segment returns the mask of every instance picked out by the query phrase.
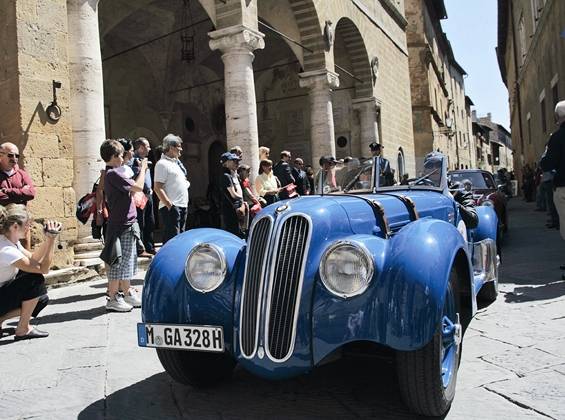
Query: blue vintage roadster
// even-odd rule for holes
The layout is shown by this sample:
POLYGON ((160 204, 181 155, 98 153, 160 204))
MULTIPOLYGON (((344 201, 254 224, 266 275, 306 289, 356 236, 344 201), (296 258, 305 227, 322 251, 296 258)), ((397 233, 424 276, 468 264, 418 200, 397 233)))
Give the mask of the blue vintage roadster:
POLYGON ((336 175, 319 177, 320 194, 276 203, 262 210, 254 219, 247 242, 219 229, 197 229, 186 232, 167 243, 156 256, 147 273, 143 292, 142 323, 138 323, 138 344, 144 347, 154 347, 165 370, 178 382, 197 386, 213 384, 230 376, 236 364, 264 378, 278 379, 303 374, 339 354, 344 347, 364 343, 373 343, 394 350, 401 393, 405 402, 414 413, 431 416, 443 415, 448 409, 454 397, 463 331, 476 311, 478 298, 495 299, 497 294, 498 264, 496 245, 497 219, 492 207, 477 207, 479 225, 469 230, 462 220, 460 207, 448 191, 444 159, 436 155, 421 177, 403 186, 381 187, 378 158, 361 163, 356 161, 336 175))

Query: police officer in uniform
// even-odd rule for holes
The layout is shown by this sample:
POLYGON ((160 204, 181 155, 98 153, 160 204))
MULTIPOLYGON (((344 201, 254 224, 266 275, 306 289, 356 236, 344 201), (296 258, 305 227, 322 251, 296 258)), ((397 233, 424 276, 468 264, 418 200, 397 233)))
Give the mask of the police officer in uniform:
POLYGON ((394 185, 394 176, 390 166, 390 162, 385 158, 381 155, 383 147, 380 143, 372 142, 369 146, 371 153, 373 157, 380 157, 380 186, 390 186, 394 185))

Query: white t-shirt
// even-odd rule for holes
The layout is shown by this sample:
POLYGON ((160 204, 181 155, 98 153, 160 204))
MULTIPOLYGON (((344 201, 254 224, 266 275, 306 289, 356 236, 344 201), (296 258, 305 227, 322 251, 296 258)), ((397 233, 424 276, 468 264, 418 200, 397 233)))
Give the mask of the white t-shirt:
POLYGON ((19 270, 11 264, 25 257, 22 246, 19 241, 15 244, 6 238, 4 235, 0 235, 0 286, 4 285, 15 278, 19 270))
MULTIPOLYGON (((166 194, 174 206, 187 208, 189 199, 188 190, 190 184, 182 170, 175 159, 170 158, 163 154, 161 158, 157 163, 155 167, 154 182, 163 183, 163 188, 166 194)), ((164 203, 160 202, 159 206, 160 208, 165 207, 164 203)))

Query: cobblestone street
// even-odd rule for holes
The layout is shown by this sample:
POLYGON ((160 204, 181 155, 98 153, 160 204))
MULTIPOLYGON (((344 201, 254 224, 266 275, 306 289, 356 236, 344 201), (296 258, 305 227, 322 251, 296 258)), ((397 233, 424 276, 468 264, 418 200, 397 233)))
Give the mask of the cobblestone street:
MULTIPOLYGON (((0 418, 105 419, 212 418, 349 418, 414 419, 401 402, 392 362, 385 360, 347 359, 321 367, 307 376, 279 382, 269 382, 252 376, 241 369, 237 369, 232 380, 216 388, 199 390, 175 384, 163 370, 154 350, 137 348, 136 322, 140 321, 140 309, 125 314, 105 312, 104 281, 97 281, 50 290, 51 302, 37 322, 51 335, 46 339, 15 343, 11 335, 0 340, 0 418)), ((510 201, 510 227, 503 254, 501 294, 495 303, 479 312, 466 333, 455 401, 446 419, 564 419, 565 415, 565 282, 560 280, 559 264, 565 263, 565 247, 557 231, 544 229, 545 214, 534 212, 533 205, 516 198, 510 201)))

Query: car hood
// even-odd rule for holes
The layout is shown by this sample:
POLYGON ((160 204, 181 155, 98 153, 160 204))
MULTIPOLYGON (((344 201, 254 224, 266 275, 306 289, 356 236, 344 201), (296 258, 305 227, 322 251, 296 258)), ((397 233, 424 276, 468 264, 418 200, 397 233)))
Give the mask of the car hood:
POLYGON ((312 221, 316 229, 327 230, 329 236, 335 236, 329 233, 343 232, 345 234, 380 234, 380 222, 376 218, 372 205, 365 200, 375 200, 383 207, 385 216, 391 230, 397 230, 411 221, 411 215, 406 206, 397 196, 405 196, 410 197, 414 203, 419 217, 433 217, 452 222, 454 214, 454 207, 452 199, 437 191, 394 191, 383 194, 366 194, 355 196, 347 195, 304 196, 297 199, 282 201, 271 205, 264 209, 258 216, 268 214, 275 218, 291 213, 299 213, 308 216, 312 221))

